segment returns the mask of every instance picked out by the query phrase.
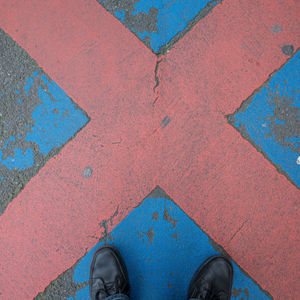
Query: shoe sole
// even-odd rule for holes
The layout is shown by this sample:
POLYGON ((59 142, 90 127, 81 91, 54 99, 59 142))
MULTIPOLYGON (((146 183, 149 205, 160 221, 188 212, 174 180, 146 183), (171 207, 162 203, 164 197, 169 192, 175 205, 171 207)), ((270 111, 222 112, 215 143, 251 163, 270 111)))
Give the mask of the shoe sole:
POLYGON ((106 249, 111 249, 113 253, 115 256, 116 260, 118 263, 122 272, 122 274, 126 279, 129 282, 128 272, 125 264, 119 251, 114 247, 110 245, 105 245, 96 250, 96 252, 94 253, 92 261, 90 267, 89 283, 89 287, 90 295, 92 295, 91 290, 91 289, 93 282, 91 276, 93 274, 95 262, 97 255, 101 250, 106 249))
MULTIPOLYGON (((190 288, 194 283, 196 280, 198 276, 198 275, 203 268, 212 261, 218 258, 221 258, 226 260, 229 264, 231 268, 232 273, 231 271, 232 277, 231 275, 230 282, 231 288, 229 294, 229 300, 231 297, 231 292, 233 281, 233 267, 231 262, 226 257, 218 255, 214 255, 216 256, 213 256, 208 259, 197 269, 192 278, 189 285, 188 294, 190 294, 190 288)), ((190 297, 186 298, 189 299, 190 299, 190 297)))

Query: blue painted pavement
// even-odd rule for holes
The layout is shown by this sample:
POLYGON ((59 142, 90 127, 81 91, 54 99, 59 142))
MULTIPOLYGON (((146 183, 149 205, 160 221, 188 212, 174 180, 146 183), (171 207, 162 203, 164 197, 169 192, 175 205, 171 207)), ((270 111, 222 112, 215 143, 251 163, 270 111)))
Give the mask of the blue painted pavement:
POLYGON ((0 98, 0 216, 4 211, 8 204, 49 159, 79 131, 89 120, 88 116, 67 96, 65 92, 40 69, 36 67, 36 71, 29 71, 25 68, 26 76, 22 74, 22 60, 15 60, 19 63, 13 69, 12 76, 14 80, 10 85, 6 84, 0 85, 0 89, 1 93, 0 98))
MULTIPOLYGON (((19 106, 24 102, 30 103, 32 97, 40 98, 40 104, 34 108, 31 117, 32 119, 31 124, 27 124, 28 130, 25 141, 34 143, 38 148, 40 154, 48 155, 50 151, 56 147, 60 147, 88 122, 88 117, 80 110, 57 84, 49 79, 43 74, 39 75, 38 72, 33 72, 33 76, 26 79, 26 85, 24 85, 24 93, 18 100, 19 106), (41 81, 37 88, 32 91, 31 88, 35 80, 41 81)), ((13 150, 14 154, 3 159, 3 152, 8 148, 12 149, 11 145, 25 139, 16 133, 15 136, 11 136, 0 150, 0 164, 6 166, 9 170, 14 169, 23 170, 34 165, 35 154, 31 148, 24 150, 15 147, 13 150)), ((9 99, 10 95, 3 95, 3 97, 9 99)), ((19 95, 21 91, 14 91, 19 95)))
MULTIPOLYGON (((117 18, 123 23, 143 41, 148 41, 149 45, 155 52, 159 51, 161 47, 169 43, 174 36, 185 29, 190 21, 196 17, 199 12, 205 8, 208 4, 212 7, 216 5, 219 1, 197 0, 142 0, 138 1, 130 1, 135 3, 134 7, 132 11, 126 11, 123 9, 112 11, 117 18), (151 31, 146 29, 149 21, 147 16, 151 10, 157 11, 156 19, 155 21, 156 29, 151 31), (136 24, 141 22, 145 24, 144 30, 140 30, 136 29, 136 24), (136 18, 132 17, 137 15, 143 16, 140 18, 136 18)), ((103 0, 97 0, 101 3, 108 2, 103 0)), ((122 8, 124 6, 119 4, 122 8)))
MULTIPOLYGON (((26 138, 26 141, 35 142, 39 147, 39 152, 46 155, 55 147, 59 147, 65 143, 70 138, 82 127, 87 123, 88 119, 86 115, 81 110, 77 108, 71 100, 59 86, 54 82, 47 79, 45 75, 41 75, 40 77, 47 88, 46 89, 39 85, 38 91, 39 97, 43 104, 37 106, 33 112, 32 117, 34 121, 34 124, 31 129, 26 138)), ((37 77, 39 75, 35 72, 33 76, 37 77)), ((29 78, 29 82, 33 82, 33 78, 29 78)))
MULTIPOLYGON (((117 247, 123 256, 129 272, 131 291, 131 299, 156 300, 179 300, 186 299, 188 286, 194 272, 210 256, 221 254, 213 246, 209 237, 176 205, 172 201, 161 198, 148 198, 138 207, 133 210, 111 233, 108 243, 117 247)), ((258 286, 254 281, 250 278, 233 262, 234 272, 233 292, 232 299, 256 299, 270 299, 258 286)), ((74 273, 74 282, 83 283, 89 280, 89 270, 92 257, 94 252, 105 243, 100 241, 78 264, 74 273)), ((89 289, 87 285, 85 288, 77 292, 76 296, 67 298, 70 300, 89 299, 89 289)))
MULTIPOLYGON (((24 151, 23 150, 16 147, 14 149, 14 154, 13 156, 9 156, 4 159, 3 158, 3 151, 0 150, 0 163, 5 166, 10 170, 15 169, 23 170, 29 167, 32 167, 34 163, 34 154, 32 150, 30 148, 24 151)), ((4 181, 4 176, 2 176, 2 177, 4 181)), ((6 147, 2 148, 5 149, 6 147)))
POLYGON ((252 140, 267 156, 271 161, 287 174, 290 179, 300 188, 300 92, 300 52, 298 52, 288 61, 284 67, 276 72, 271 78, 258 92, 255 96, 250 99, 252 103, 245 102, 234 116, 236 128, 241 131, 245 130, 252 140))

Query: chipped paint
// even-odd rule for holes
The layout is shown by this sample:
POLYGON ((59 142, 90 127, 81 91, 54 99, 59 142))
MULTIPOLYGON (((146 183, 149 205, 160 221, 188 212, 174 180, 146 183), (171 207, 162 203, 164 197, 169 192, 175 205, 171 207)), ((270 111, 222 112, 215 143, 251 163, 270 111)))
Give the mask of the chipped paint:
POLYGON ((276 34, 277 33, 281 32, 282 30, 281 26, 278 24, 274 24, 271 29, 272 32, 276 34))
MULTIPOLYGON (((41 75, 40 78, 42 82, 38 87, 38 95, 42 103, 35 108, 32 114, 33 125, 31 129, 28 133, 25 139, 26 141, 36 143, 39 147, 39 152, 47 156, 53 148, 62 146, 66 141, 76 133, 78 129, 83 127, 87 123, 88 119, 74 104, 71 100, 57 84, 47 79, 45 75, 41 75)), ((37 74, 34 76, 38 78, 37 74)))
POLYGON ((159 214, 158 212, 154 212, 152 215, 152 219, 158 220, 159 214))
POLYGON ((132 148, 126 149, 126 145, 136 145, 142 137, 149 136, 146 127, 152 124, 153 111, 142 104, 151 102, 154 60, 148 59, 151 53, 98 4, 92 1, 69 1, 16 1, 3 1, 4 8, 1 13, 1 23, 20 44, 24 45, 49 72, 71 91, 97 121, 110 124, 110 120, 116 120, 117 126, 106 126, 109 141, 119 137, 121 131, 126 137, 123 147, 114 147, 112 155, 98 155, 98 142, 103 144, 101 126, 89 126, 90 134, 81 134, 72 143, 72 155, 64 154, 48 163, 19 198, 8 210, 3 225, 7 230, 2 231, 2 267, 5 271, 2 279, 6 286, 3 297, 17 299, 32 298, 32 293, 56 276, 58 272, 73 264, 74 259, 81 255, 85 246, 90 247, 95 241, 87 238, 87 234, 94 234, 95 224, 110 215, 116 202, 120 202, 120 217, 125 217, 140 201, 153 186, 153 181, 158 182, 172 194, 197 223, 202 225, 227 247, 226 241, 246 214, 253 219, 229 248, 235 249, 240 262, 279 297, 294 297, 296 283, 293 279, 294 266, 286 255, 293 255, 296 249, 294 239, 286 243, 287 232, 294 235, 293 202, 296 189, 267 162, 231 128, 222 122, 222 113, 218 114, 220 123, 210 113, 210 109, 230 112, 262 82, 268 73, 283 62, 280 46, 289 43, 297 44, 295 9, 291 6, 273 2, 227 1, 209 17, 199 23, 169 55, 164 73, 165 96, 161 93, 161 101, 167 109, 170 100, 175 104, 169 113, 174 123, 164 133, 164 139, 147 140, 155 146, 133 153, 132 148), (85 180, 80 174, 86 165, 96 166, 93 180, 85 180), (283 34, 274 35, 269 29, 275 20, 283 27, 283 34), (91 44, 86 39, 98 44, 87 54, 81 43, 91 44), (64 192, 58 192, 54 180, 59 173, 64 192), (260 65, 257 69, 248 67, 246 59, 250 56, 255 64, 259 61, 260 65), (163 159, 156 161, 156 151, 146 151, 162 148, 163 159), (197 123, 185 117, 191 112, 200 117, 197 123), (32 14, 48 22, 39 22, 39 26, 31 26, 35 21, 32 14), (30 276, 26 276, 28 263, 36 270, 30 276), (100 95, 107 95, 101 105, 94 105, 100 95), (60 253, 52 252, 53 241, 59 245, 60 253), (185 100, 193 102, 188 109, 179 103, 185 100), (124 103, 125 95, 128 104, 121 110, 113 109, 124 103), (22 264, 23 250, 27 249, 26 264, 22 264), (23 211, 27 212, 21 219, 14 216, 23 211), (110 67, 119 61, 115 73, 110 67), (272 271, 279 274, 271 281, 272 271), (36 201, 39 195, 43 195, 43 201, 36 201), (268 253, 267 259, 256 260, 268 253), (172 81, 168 82, 168 74, 172 76, 172 81), (48 228, 59 229, 48 231, 45 237, 48 228), (35 246, 40 239, 39 247, 35 246))
MULTIPOLYGON (((0 164, 6 167, 10 170, 15 169, 23 170, 29 167, 32 167, 34 163, 34 155, 32 149, 30 148, 24 151, 24 150, 18 148, 14 148, 13 150, 14 154, 11 156, 7 156, 4 160, 3 156, 3 152, 4 151, 0 150, 0 164)), ((5 147, 2 148, 5 150, 5 147)))
POLYGON ((75 283, 73 279, 75 267, 78 265, 78 260, 74 265, 59 276, 54 280, 51 283, 45 290, 37 295, 33 300, 48 300, 67 299, 71 295, 75 296, 76 292, 78 292, 77 297, 79 297, 84 292, 88 292, 88 281, 81 283, 75 283))
POLYGON ((214 6, 220 2, 216 0, 212 1, 205 0, 201 1, 187 0, 183 1, 179 0, 157 0, 153 1, 149 0, 98 0, 105 8, 113 14, 127 27, 134 33, 148 46, 155 52, 159 52, 160 49, 165 46, 179 33, 183 31, 189 26, 191 21, 203 10, 205 12, 202 17, 206 15, 214 6), (205 10, 206 7, 210 8, 205 10))
POLYGON ((243 289, 241 288, 238 289, 234 288, 233 287, 232 294, 232 298, 237 299, 243 300, 247 300, 251 299, 249 297, 249 292, 248 288, 243 289))
MULTIPOLYGON (((138 230, 137 232, 140 238, 142 238, 145 236, 149 237, 148 238, 149 243, 152 244, 154 236, 153 227, 149 228, 149 230, 145 232, 144 231, 142 235, 138 230)), ((143 239, 143 243, 145 240, 143 239)))
POLYGON ((282 50, 282 51, 285 55, 290 56, 293 54, 294 50, 294 46, 292 45, 285 45, 281 48, 282 50))
POLYGON ((46 75, 21 47, 20 47, 6 34, 0 29, 0 36, 1 56, 6 58, 1 60, 0 75, 0 105, 0 178, 4 178, 0 182, 0 215, 4 212, 7 205, 20 191, 25 185, 52 156, 88 122, 88 117, 65 93, 61 88, 46 75))
MULTIPOLYGON (((110 232, 114 240, 107 242, 118 248, 124 259, 128 269, 131 287, 131 299, 161 300, 166 299, 185 299, 189 282, 199 265, 212 255, 220 254, 211 246, 209 237, 176 205, 170 200, 159 198, 147 198, 118 225, 110 232), (143 237, 150 233, 156 236, 150 243, 143 242, 143 237), (160 214, 157 219, 153 218, 153 214, 164 210, 167 218, 160 214), (169 225, 169 220, 177 220, 175 228, 169 225), (172 237, 178 233, 177 239, 172 237), (139 232, 135 229, 139 227, 139 232)), ((241 299, 247 295, 252 299, 271 299, 233 262, 234 271, 233 294, 232 299, 241 299)), ((105 243, 102 241, 82 258, 75 270, 73 279, 76 284, 84 283, 88 280, 91 260, 94 252, 105 243)), ((69 299, 89 299, 89 293, 88 288, 84 288, 74 296, 70 295, 69 299)))
POLYGON ((165 206, 163 218, 174 226, 172 227, 175 228, 178 221, 178 220, 173 219, 170 214, 167 208, 165 206))
POLYGON ((165 116, 161 123, 162 130, 163 129, 171 122, 171 119, 167 116, 165 116))
POLYGON ((253 95, 247 100, 235 114, 230 116, 229 120, 243 135, 254 143, 258 150, 263 152, 275 165, 279 171, 285 173, 290 180, 300 188, 300 178, 299 165, 296 163, 300 154, 300 96, 299 92, 300 80, 300 52, 297 52, 280 70, 276 71, 264 85, 253 95))
POLYGON ((83 172, 82 175, 83 177, 88 178, 92 176, 93 171, 91 167, 86 167, 83 172))

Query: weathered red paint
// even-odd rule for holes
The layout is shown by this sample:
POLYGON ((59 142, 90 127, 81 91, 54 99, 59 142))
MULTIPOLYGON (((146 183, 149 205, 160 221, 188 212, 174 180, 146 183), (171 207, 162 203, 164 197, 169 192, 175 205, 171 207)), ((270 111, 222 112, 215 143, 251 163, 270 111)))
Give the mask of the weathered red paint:
POLYGON ((98 241, 92 236, 100 236, 103 229, 97 224, 112 216, 119 206, 118 220, 124 218, 132 208, 150 192, 155 185, 151 169, 155 166, 143 164, 147 156, 139 145, 139 141, 152 133, 155 119, 152 115, 153 88, 155 84, 154 72, 156 61, 155 55, 148 49, 136 37, 95 1, 20 1, 0 2, 0 26, 14 38, 46 71, 90 116, 91 120, 83 130, 56 156, 45 165, 11 204, 0 218, 0 266, 0 299, 31 299, 61 273, 68 268, 98 241), (88 166, 93 169, 93 175, 89 178, 82 177, 83 169, 88 166))
POLYGON ((115 220, 115 224, 124 218, 156 185, 160 185, 197 223, 226 248, 237 262, 278 299, 297 298, 296 265, 298 244, 296 240, 296 202, 300 192, 226 122, 225 115, 234 111, 269 75, 287 59, 279 48, 285 44, 299 45, 299 25, 297 17, 296 1, 263 1, 253 4, 248 1, 225 1, 203 20, 174 47, 159 66, 160 84, 156 91, 159 97, 156 103, 152 105, 156 97, 154 93, 156 57, 121 24, 105 11, 96 1, 70 0, 45 2, 39 1, 0 1, 0 26, 31 54, 52 78, 88 113, 92 120, 56 157, 49 161, 9 206, 0 219, 0 270, 0 299, 30 299, 73 263, 97 242, 92 236, 100 236, 98 222, 111 217, 119 205, 119 214, 115 220), (89 178, 81 177, 85 166, 93 168, 93 175, 89 178), (275 34, 270 30, 275 23, 281 26, 283 32, 275 34), (160 123, 166 115, 172 120, 165 128, 160 127, 160 123))
POLYGON ((161 166, 167 166, 161 170, 160 186, 177 201, 184 211, 189 215, 218 242, 266 289, 277 299, 298 299, 300 295, 296 279, 298 271, 297 264, 300 258, 298 250, 300 246, 296 230, 299 226, 296 201, 300 198, 299 190, 282 175, 248 142, 233 128, 227 122, 225 115, 233 113, 247 97, 267 79, 269 74, 280 67, 287 59, 280 48, 284 45, 294 45, 296 50, 300 43, 298 12, 300 8, 296 1, 234 1, 225 1, 203 20, 173 48, 161 64, 159 71, 160 85, 158 90, 159 98, 156 103, 157 107, 172 120, 159 137, 161 166), (280 25, 282 32, 274 34, 271 29, 276 24, 280 25))

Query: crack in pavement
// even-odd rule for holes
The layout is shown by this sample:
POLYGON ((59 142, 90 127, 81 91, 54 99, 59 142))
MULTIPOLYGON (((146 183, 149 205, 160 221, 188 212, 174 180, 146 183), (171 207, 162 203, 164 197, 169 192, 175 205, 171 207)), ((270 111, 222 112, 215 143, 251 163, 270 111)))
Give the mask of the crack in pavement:
POLYGON ((160 82, 158 74, 159 70, 159 67, 160 63, 164 60, 162 59, 157 59, 155 69, 154 71, 155 85, 153 88, 154 93, 156 97, 153 103, 152 103, 154 106, 157 101, 159 97, 159 91, 157 90, 159 86, 160 82))

